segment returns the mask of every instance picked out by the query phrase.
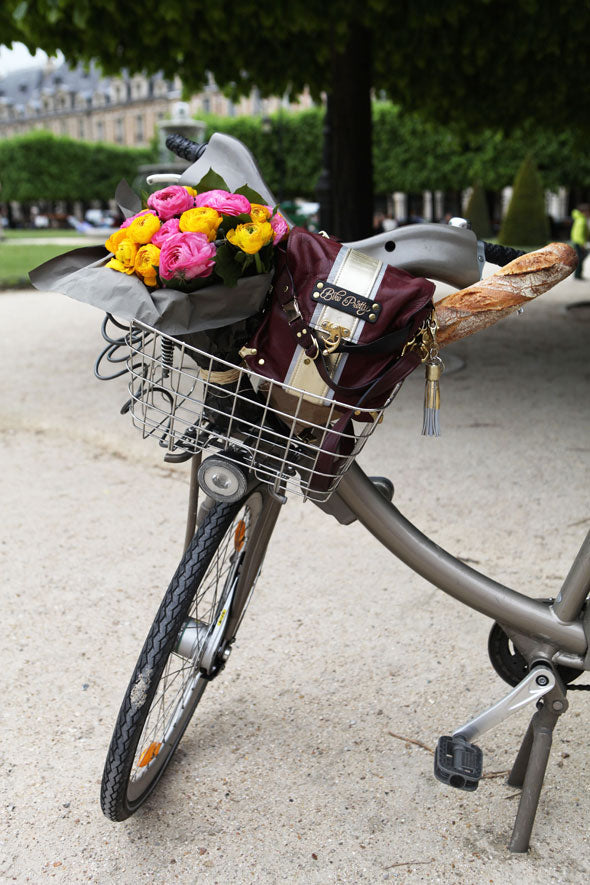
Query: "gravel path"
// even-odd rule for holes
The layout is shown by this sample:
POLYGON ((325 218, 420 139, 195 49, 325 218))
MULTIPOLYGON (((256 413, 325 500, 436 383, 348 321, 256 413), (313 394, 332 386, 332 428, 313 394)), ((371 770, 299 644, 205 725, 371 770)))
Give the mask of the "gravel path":
MULTIPOLYGON (((181 552, 188 467, 164 464, 157 446, 143 441, 117 410, 126 397, 123 380, 100 384, 92 378, 92 363, 101 346, 99 311, 57 295, 26 291, 0 294, 0 324, 3 329, 0 442, 2 454, 2 637, 0 663, 3 675, 0 880, 38 883, 52 878, 61 883, 334 883, 338 882, 587 883, 590 875, 590 696, 577 692, 556 733, 529 855, 512 857, 506 849, 518 800, 502 776, 486 779, 474 795, 451 790, 434 780, 429 747, 507 691, 486 659, 489 621, 448 599, 384 551, 357 525, 342 528, 311 505, 292 499, 284 510, 256 593, 226 672, 211 688, 160 789, 135 817, 118 826, 101 817, 98 801, 101 771, 118 705, 155 609, 181 552)), ((442 380, 442 438, 421 438, 422 377, 411 377, 363 454, 363 467, 392 477, 401 511, 444 547, 497 579, 537 598, 555 595, 588 528, 590 445, 588 410, 588 316, 564 307, 589 295, 589 284, 568 280, 517 317, 453 349, 466 367, 442 380)), ((523 712, 480 740, 487 773, 509 769, 529 717, 523 712)))

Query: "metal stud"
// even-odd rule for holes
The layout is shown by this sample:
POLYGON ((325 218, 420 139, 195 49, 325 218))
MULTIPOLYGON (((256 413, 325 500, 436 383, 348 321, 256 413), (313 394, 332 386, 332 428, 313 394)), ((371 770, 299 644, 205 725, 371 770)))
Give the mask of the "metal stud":
POLYGON ((377 318, 375 313, 370 313, 368 319, 371 321, 375 321, 376 319, 377 318))
POLYGON ((261 358, 261 359, 258 360, 258 364, 260 365, 264 365, 265 364, 265 360, 261 358))
POLYGON ((319 289, 323 288, 324 284, 323 282, 318 282, 316 285, 318 289, 319 289))
POLYGON ((372 309, 374 310, 378 310, 380 309, 380 305, 377 303, 376 303, 372 305, 372 309))

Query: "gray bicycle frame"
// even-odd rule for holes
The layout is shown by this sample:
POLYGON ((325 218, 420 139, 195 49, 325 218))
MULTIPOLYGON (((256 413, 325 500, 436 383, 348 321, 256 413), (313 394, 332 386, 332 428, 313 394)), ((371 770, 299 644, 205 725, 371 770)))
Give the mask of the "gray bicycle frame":
POLYGON ((532 654, 536 660, 545 659, 583 669, 590 669, 589 641, 590 617, 579 619, 586 598, 590 592, 590 531, 586 537, 553 605, 532 599, 489 578, 448 553, 423 534, 390 503, 355 462, 341 481, 335 494, 373 536, 414 571, 443 591, 469 607, 499 622, 506 630, 532 638, 532 654))

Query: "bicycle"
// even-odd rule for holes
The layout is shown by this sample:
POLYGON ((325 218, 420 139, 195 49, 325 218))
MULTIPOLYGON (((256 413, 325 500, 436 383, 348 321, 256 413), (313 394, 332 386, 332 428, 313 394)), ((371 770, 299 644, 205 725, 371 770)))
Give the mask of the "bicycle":
MULTIPOLYGON (((393 485, 385 477, 368 478, 354 460, 380 419, 347 437, 347 455, 323 475, 324 485, 319 491, 312 478, 323 471, 320 459, 338 404, 325 399, 323 423, 306 411, 305 391, 269 382, 252 372, 137 321, 125 326, 108 315, 102 328, 107 344, 97 362, 97 377, 103 359, 126 366, 109 378, 128 371, 130 399, 123 407, 146 438, 155 438, 166 451, 166 461, 191 461, 185 551, 151 627, 123 699, 106 760, 101 789, 101 809, 110 820, 125 820, 145 802, 166 770, 208 684, 220 675, 230 659, 237 634, 263 564, 265 554, 287 493, 301 494, 344 525, 357 520, 387 549, 440 590, 493 620, 488 651, 495 670, 511 688, 507 695, 476 718, 440 738, 435 755, 436 778, 453 787, 473 792, 482 776, 482 752, 473 740, 525 705, 536 706, 507 783, 523 787, 509 850, 524 853, 528 848, 556 722, 568 707, 567 694, 574 680, 590 667, 590 532, 586 538, 555 600, 534 600, 494 581, 445 551, 420 532, 392 504, 393 485), (124 334, 116 336, 109 331, 109 320, 124 334), (117 356, 122 345, 130 350, 127 357, 117 356), (288 409, 277 393, 289 394, 288 409), (205 491, 205 501, 198 507, 199 489, 205 491)), ((459 286, 478 278, 485 258, 504 264, 516 256, 514 250, 486 246, 459 229, 423 225, 371 238, 364 246, 393 254, 413 270, 459 286)), ((236 165, 240 176, 258 174, 226 138, 218 136, 216 162, 227 181, 236 165)), ((189 160, 200 160, 205 148, 180 139, 172 145, 189 160)))

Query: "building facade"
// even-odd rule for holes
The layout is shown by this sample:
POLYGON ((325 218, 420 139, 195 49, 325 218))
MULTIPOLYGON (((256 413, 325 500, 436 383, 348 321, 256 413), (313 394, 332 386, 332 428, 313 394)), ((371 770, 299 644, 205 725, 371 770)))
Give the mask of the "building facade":
MULTIPOLYGON (((0 138, 8 138, 41 129, 79 140, 102 142, 133 147, 147 147, 152 140, 159 122, 170 116, 173 105, 181 98, 182 86, 180 79, 168 80, 160 76, 128 75, 124 72, 115 77, 105 77, 96 65, 71 67, 65 62, 57 64, 50 61, 44 68, 24 68, 0 77, 0 138)), ((236 116, 245 114, 264 115, 283 107, 306 108, 312 105, 309 95, 303 95, 295 105, 279 99, 264 99, 255 91, 238 103, 231 102, 218 88, 211 76, 204 90, 189 100, 190 115, 211 113, 223 116, 236 116)))

